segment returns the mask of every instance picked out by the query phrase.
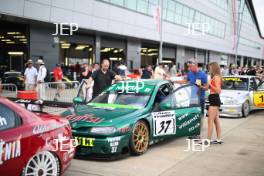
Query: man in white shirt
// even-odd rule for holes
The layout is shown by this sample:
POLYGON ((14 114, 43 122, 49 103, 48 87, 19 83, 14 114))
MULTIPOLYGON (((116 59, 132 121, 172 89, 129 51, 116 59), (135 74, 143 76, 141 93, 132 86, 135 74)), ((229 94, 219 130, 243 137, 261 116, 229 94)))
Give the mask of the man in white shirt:
POLYGON ((161 64, 160 62, 156 68, 155 67, 154 75, 154 79, 157 79, 162 80, 168 77, 168 76, 164 70, 162 62, 161 64))
POLYGON ((24 74, 25 78, 25 90, 35 90, 36 86, 37 70, 33 65, 33 61, 32 60, 28 60, 26 64, 27 66, 27 67, 24 74))
POLYGON ((45 100, 46 99, 45 94, 45 83, 44 85, 45 80, 44 79, 46 78, 47 74, 47 69, 46 69, 44 61, 42 59, 38 59, 36 63, 37 63, 39 67, 37 77, 37 90, 39 97, 39 99, 45 100))

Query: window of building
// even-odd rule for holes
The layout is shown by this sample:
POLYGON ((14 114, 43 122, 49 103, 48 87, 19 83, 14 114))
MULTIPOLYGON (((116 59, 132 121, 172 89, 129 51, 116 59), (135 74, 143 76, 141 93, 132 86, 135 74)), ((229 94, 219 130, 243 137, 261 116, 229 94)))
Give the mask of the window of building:
POLYGON ((137 10, 137 1, 125 0, 125 7, 129 9, 136 10, 137 10))
POLYGON ((148 1, 146 0, 138 0, 137 3, 137 10, 142 13, 147 13, 148 11, 148 1))
POLYGON ((222 9, 227 10, 228 8, 228 0, 209 0, 209 2, 213 3, 213 4, 222 9))
POLYGON ((110 2, 117 5, 124 6, 124 0, 110 0, 110 2))
MULTIPOLYGON (((200 25, 200 29, 202 29, 202 23, 207 23, 209 27, 209 31, 205 32, 205 33, 218 37, 223 38, 225 34, 225 23, 221 22, 198 11, 194 9, 175 0, 161 0, 163 1, 157 0, 101 0, 99 1, 104 1, 136 11, 142 13, 153 16, 154 8, 162 2, 163 4, 163 9, 162 11, 163 15, 163 20, 188 27, 191 23, 201 23, 200 25)), ((222 8, 227 9, 227 0, 208 0, 211 2, 222 8)))

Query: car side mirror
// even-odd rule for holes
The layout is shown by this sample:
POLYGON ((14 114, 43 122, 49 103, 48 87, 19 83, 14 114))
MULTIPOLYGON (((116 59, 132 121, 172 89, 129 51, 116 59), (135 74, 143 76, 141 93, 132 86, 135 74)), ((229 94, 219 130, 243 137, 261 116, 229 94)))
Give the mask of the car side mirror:
POLYGON ((171 109, 171 105, 170 102, 166 101, 167 102, 162 102, 160 105, 160 109, 163 110, 167 110, 171 109))
POLYGON ((84 104, 85 102, 84 98, 80 97, 77 97, 73 98, 73 103, 76 104, 84 104))
POLYGON ((262 82, 257 86, 256 90, 264 90, 264 82, 262 82))

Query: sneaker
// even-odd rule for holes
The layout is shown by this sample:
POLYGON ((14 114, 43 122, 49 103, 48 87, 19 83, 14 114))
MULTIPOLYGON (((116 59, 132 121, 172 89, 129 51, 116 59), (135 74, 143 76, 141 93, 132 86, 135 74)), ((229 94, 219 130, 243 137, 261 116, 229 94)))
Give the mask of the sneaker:
POLYGON ((224 141, 218 139, 216 140, 211 141, 211 144, 222 144, 223 142, 224 141))
MULTIPOLYGON (((208 145, 209 143, 207 140, 204 140, 198 143, 200 145, 208 145)), ((210 141, 210 145, 211 143, 212 145, 212 141, 210 141)))

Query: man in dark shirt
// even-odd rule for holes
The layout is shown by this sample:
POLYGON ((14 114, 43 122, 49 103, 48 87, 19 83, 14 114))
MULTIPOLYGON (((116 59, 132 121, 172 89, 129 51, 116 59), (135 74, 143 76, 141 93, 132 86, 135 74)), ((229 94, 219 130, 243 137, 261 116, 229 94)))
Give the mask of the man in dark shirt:
POLYGON ((256 71, 254 67, 252 65, 247 73, 247 75, 254 76, 256 76, 256 71))
POLYGON ((141 78, 142 79, 151 79, 153 74, 152 68, 151 65, 148 65, 143 71, 142 69, 141 78))
POLYGON ((109 62, 107 59, 104 59, 101 64, 101 69, 94 71, 91 76, 88 80, 87 85, 87 87, 90 87, 92 82, 93 81, 94 81, 93 92, 93 98, 94 98, 98 95, 105 89, 111 85, 113 80, 122 80, 122 78, 118 75, 116 75, 113 71, 109 70, 110 63, 109 62))

